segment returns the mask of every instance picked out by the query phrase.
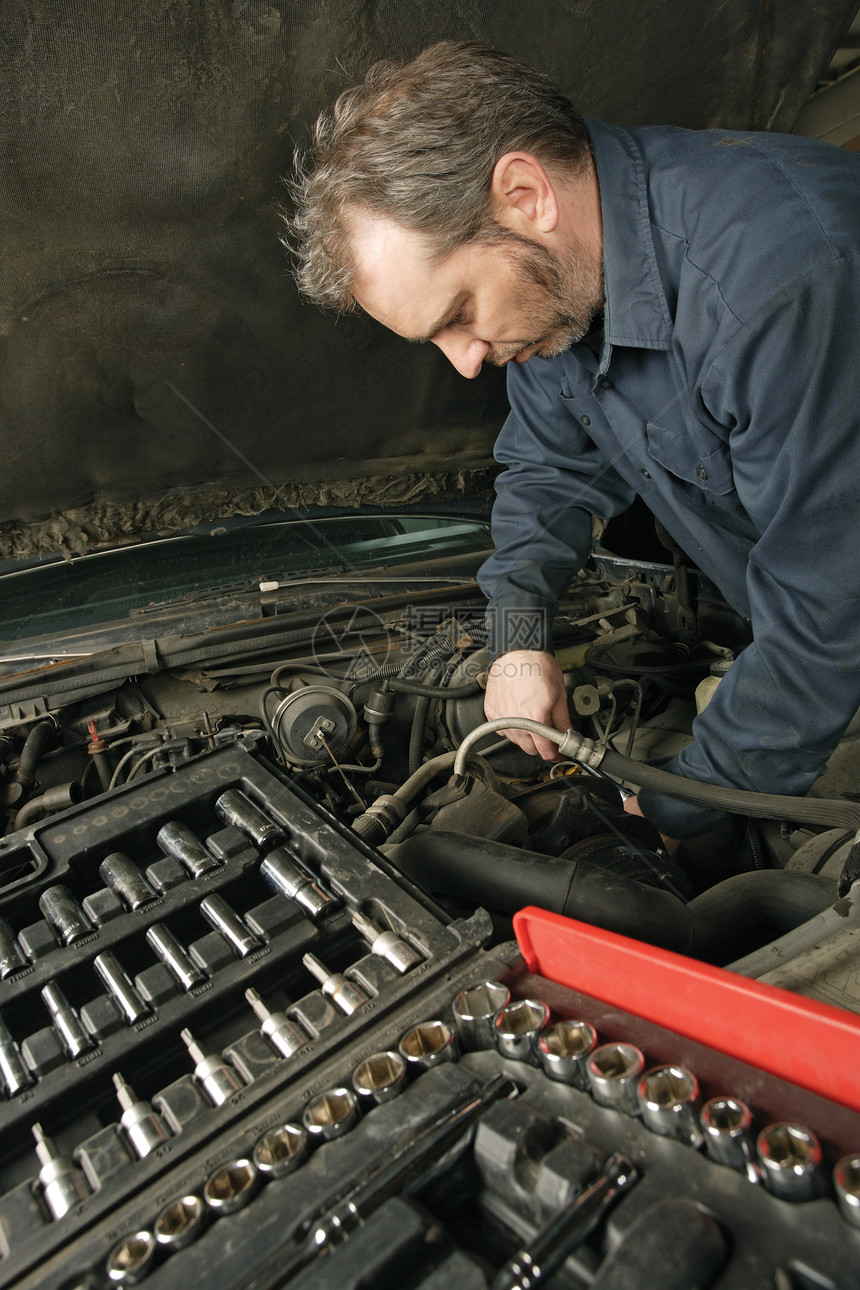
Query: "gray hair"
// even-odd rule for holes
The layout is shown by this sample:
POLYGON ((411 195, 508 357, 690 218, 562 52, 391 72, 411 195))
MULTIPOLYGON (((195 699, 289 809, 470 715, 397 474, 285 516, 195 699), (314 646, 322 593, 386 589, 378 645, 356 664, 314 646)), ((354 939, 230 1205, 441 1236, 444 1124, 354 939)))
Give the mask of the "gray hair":
POLYGON ((344 214, 355 207, 426 234, 438 259, 473 239, 497 240, 504 233, 492 218, 491 180, 497 160, 508 151, 524 150, 569 172, 580 173, 590 164, 591 148, 582 119, 565 96, 545 77, 517 59, 473 42, 441 41, 404 64, 384 60, 371 66, 363 83, 345 91, 316 121, 311 148, 304 156, 297 153, 294 174, 287 182, 295 207, 283 240, 294 255, 296 283, 304 297, 321 306, 348 313, 357 307, 351 289, 355 271, 344 214))

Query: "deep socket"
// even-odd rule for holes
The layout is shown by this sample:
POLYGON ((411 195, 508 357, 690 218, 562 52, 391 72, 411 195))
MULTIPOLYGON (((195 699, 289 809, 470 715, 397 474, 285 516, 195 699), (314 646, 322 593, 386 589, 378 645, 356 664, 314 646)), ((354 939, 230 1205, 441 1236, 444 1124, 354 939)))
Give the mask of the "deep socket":
POLYGON ((179 861, 192 877, 196 878, 215 867, 217 861, 187 825, 177 821, 171 821, 162 826, 155 839, 163 852, 179 861))
POLYGON ((646 1127, 656 1134, 672 1138, 697 1148, 702 1145, 703 1137, 699 1122, 700 1095, 698 1081, 693 1073, 681 1066, 669 1065, 650 1069, 639 1079, 638 1092, 641 1117, 646 1127))
POLYGON ((168 1253, 184 1248, 198 1236, 204 1227, 206 1216, 206 1208, 201 1197, 194 1194, 188 1194, 171 1203, 159 1214, 153 1226, 153 1233, 159 1248, 168 1253))
POLYGON ((251 1200, 259 1184, 259 1176, 255 1165, 249 1159, 241 1158, 226 1163, 211 1174, 204 1184, 203 1197, 208 1207, 218 1216, 227 1215, 241 1208, 251 1200))
POLYGON ((299 865, 286 847, 282 846, 277 850, 270 853, 261 863, 260 874, 271 889, 294 900, 311 918, 317 919, 334 904, 332 898, 299 865))
POLYGON ((842 1157, 833 1169, 833 1183, 840 1213, 845 1220, 854 1227, 860 1227, 860 1155, 842 1157))
POLYGON ((502 1056, 509 1059, 538 1065, 537 1048, 539 1039, 549 1026, 550 1010, 542 1000, 522 1000, 514 1000, 501 1009, 495 1020, 493 1030, 495 1047, 502 1056))
POLYGON ((120 1123, 131 1146, 138 1158, 144 1159, 163 1142, 167 1140, 169 1135, 161 1117, 155 1113, 148 1103, 137 1098, 131 1088, 119 1073, 114 1073, 113 1079, 118 1101, 123 1112, 120 1123))
POLYGON ((259 1139, 254 1148, 253 1161, 263 1177, 274 1179, 282 1177, 296 1169, 306 1157, 308 1149, 308 1136, 305 1128, 293 1123, 287 1123, 268 1132, 259 1139))
POLYGON ((220 1106, 244 1086, 235 1071, 216 1055, 208 1055, 196 1042, 188 1029, 183 1029, 180 1034, 195 1065, 194 1075, 214 1105, 220 1106))
POLYGON ((104 882, 119 896, 129 909, 133 911, 156 899, 158 894, 150 885, 136 864, 128 857, 120 852, 115 852, 104 858, 99 867, 99 873, 104 882))
POLYGON ((316 958, 310 953, 304 955, 302 961, 304 965, 320 984, 323 992, 345 1015, 350 1015, 359 1009, 368 999, 356 986, 340 973, 332 973, 316 958))
POLYGON ((121 1012, 127 1024, 133 1025, 151 1013, 149 1007, 137 992, 114 954, 110 951, 106 951, 94 958, 93 965, 121 1012))
POLYGON ((452 1004, 453 1015, 461 1046, 464 1051, 476 1051, 494 1048, 494 1023, 498 1014, 510 1001, 511 996, 508 988, 499 982, 491 980, 468 987, 456 995, 452 1004))
POLYGON ((822 1194, 821 1146, 815 1135, 803 1126, 782 1122, 767 1126, 759 1134, 757 1140, 757 1155, 765 1184, 772 1193, 782 1199, 795 1202, 809 1201, 822 1194))
POLYGON ((13 1097, 26 1088, 32 1085, 34 1081, 24 1063, 18 1047, 1 1016, 0 1018, 0 1079, 8 1097, 13 1097))
POLYGON ((216 893, 206 897, 201 901, 200 910, 206 920, 227 942, 238 957, 245 957, 262 946, 263 942, 254 935, 223 897, 216 893))
POLYGON ((401 1053, 387 1050, 373 1054, 360 1063, 352 1072, 352 1087, 359 1097, 378 1104, 391 1100, 402 1091, 406 1084, 407 1062, 401 1053))
POLYGON ((248 988, 245 992, 245 996, 256 1016, 261 1022, 261 1033, 282 1057, 287 1058, 291 1057, 308 1042, 308 1037, 297 1024, 290 1020, 283 1011, 270 1011, 256 990, 248 988))
POLYGON ((184 947, 166 925, 157 922, 147 929, 146 940, 161 961, 166 966, 182 989, 187 992, 207 979, 184 947))
POLYGON ((355 912, 351 919, 353 925, 368 942, 372 954, 384 960, 400 974, 404 974, 423 960, 422 956, 407 942, 392 931, 378 929, 371 920, 359 912, 355 912))
POLYGON ((438 1018, 411 1027, 401 1038, 398 1045, 398 1051, 404 1059, 411 1070, 426 1070, 444 1062, 456 1060, 458 1055, 456 1036, 450 1027, 438 1018))
POLYGON ((153 1265, 158 1247, 153 1233, 147 1230, 140 1230, 122 1238, 112 1249, 107 1258, 105 1268, 109 1283, 116 1286, 136 1285, 147 1276, 153 1265))
POLYGON ((574 1019, 563 1019, 550 1027, 539 1037, 537 1049, 539 1063, 547 1076, 552 1079, 585 1090, 589 1087, 586 1069, 587 1061, 597 1042, 597 1031, 587 1022, 574 1019))
POLYGON ((622 1042, 610 1042, 597 1047, 588 1058, 586 1070, 593 1099, 600 1104, 633 1116, 639 1115, 638 1083, 644 1067, 644 1055, 636 1046, 622 1042))
POLYGON ((57 885, 46 889, 39 898, 39 907, 45 919, 56 933, 63 945, 69 946, 92 933, 94 929, 87 919, 82 907, 65 886, 57 885))
POLYGON ((40 1125, 34 1124, 32 1130, 36 1143, 35 1150, 41 1166, 38 1180, 46 1205, 54 1220, 61 1218, 89 1194, 82 1175, 70 1159, 60 1154, 52 1140, 45 1135, 40 1125))
POLYGON ((358 1102, 354 1093, 345 1087, 326 1090, 310 1100, 303 1111, 302 1122, 307 1132, 318 1140, 329 1141, 344 1134, 356 1124, 360 1116, 358 1102))
POLYGON ((41 991, 42 998, 50 1014, 54 1028, 60 1038, 67 1055, 73 1060, 94 1046, 92 1039, 84 1029, 76 1013, 68 1001, 60 987, 54 982, 50 982, 41 991))
POLYGON ((215 812, 225 824, 237 827, 249 837, 259 849, 263 849, 284 839, 282 830, 240 790, 230 789, 223 793, 215 802, 215 812))
POLYGON ((0 918, 0 980, 12 975, 27 966, 27 961, 22 952, 9 925, 4 919, 0 918))
POLYGON ((761 1174, 755 1159, 755 1145, 752 1130, 752 1114, 746 1103, 734 1097, 719 1096, 709 1099, 702 1108, 701 1121, 708 1156, 716 1162, 745 1174, 750 1182, 761 1182, 761 1174))

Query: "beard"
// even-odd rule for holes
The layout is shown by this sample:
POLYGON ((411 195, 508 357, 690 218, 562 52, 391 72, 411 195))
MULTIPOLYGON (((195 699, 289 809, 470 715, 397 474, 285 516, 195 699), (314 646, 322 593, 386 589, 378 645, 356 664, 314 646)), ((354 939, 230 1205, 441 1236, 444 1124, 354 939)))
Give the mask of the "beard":
POLYGON ((602 312, 604 304, 603 268, 601 256, 579 238, 568 245, 563 256, 510 230, 501 229, 490 238, 493 243, 505 247, 516 273, 515 281, 519 289, 518 303, 524 310, 524 333, 531 337, 491 352, 485 360, 497 365, 503 365, 521 351, 533 347, 535 355, 545 358, 556 358, 585 336, 602 312))

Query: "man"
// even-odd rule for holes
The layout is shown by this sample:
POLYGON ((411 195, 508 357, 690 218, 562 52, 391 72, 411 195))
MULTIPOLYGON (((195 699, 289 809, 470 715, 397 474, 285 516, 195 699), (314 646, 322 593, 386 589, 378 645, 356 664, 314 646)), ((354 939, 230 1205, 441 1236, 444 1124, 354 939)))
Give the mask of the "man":
MULTIPOLYGON (((752 625, 754 636, 694 725, 695 740, 668 767, 681 775, 743 789, 800 795, 808 791, 860 703, 857 489, 860 472, 860 157, 799 137, 655 128, 624 130, 581 117, 543 77, 515 60, 479 46, 442 42, 402 67, 379 63, 317 123, 313 153, 294 183, 298 286, 312 301, 342 310, 361 309, 408 340, 435 343, 464 376, 473 378, 485 362, 507 366, 510 413, 496 444, 502 465, 493 515, 495 550, 479 576, 491 599, 491 672, 486 697, 487 717, 528 716, 564 730, 571 722, 547 627, 527 651, 505 633, 517 609, 548 623, 567 580, 587 558, 594 519, 605 522, 640 493, 665 528, 752 625)), ((643 791, 640 807, 666 836, 701 832, 720 817, 674 798, 643 791)), ((522 749, 552 758, 556 747, 543 739, 510 732, 522 749)))

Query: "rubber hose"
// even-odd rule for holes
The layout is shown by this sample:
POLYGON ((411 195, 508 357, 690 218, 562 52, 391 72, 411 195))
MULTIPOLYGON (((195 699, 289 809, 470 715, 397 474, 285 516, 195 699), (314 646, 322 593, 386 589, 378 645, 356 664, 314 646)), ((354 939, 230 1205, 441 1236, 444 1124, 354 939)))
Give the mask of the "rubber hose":
POLYGON ((42 795, 27 802, 16 815, 13 826, 14 831, 24 828, 28 824, 51 813, 66 809, 81 802, 83 798, 83 789, 79 782, 74 781, 66 784, 55 786, 48 790, 42 795))
POLYGON ((386 856, 432 893, 456 896, 510 915, 530 904, 665 948, 711 961, 723 961, 736 952, 739 939, 748 942, 773 927, 778 935, 812 918, 834 902, 836 882, 816 875, 767 870, 733 876, 685 905, 668 892, 649 887, 588 862, 554 858, 498 842, 450 831, 421 832, 385 849, 386 856))
POLYGON ((428 697, 420 696, 415 703, 411 727, 408 754, 408 773, 411 777, 420 767, 424 758, 426 726, 432 700, 428 697))
POLYGON ((673 664, 657 665, 618 664, 603 660, 599 656, 595 658, 588 652, 585 659, 586 664, 598 671, 604 671, 610 674, 635 677, 639 676, 654 677, 668 677, 681 672, 709 669, 712 660, 698 660, 685 659, 673 664))
POLYGON ((54 731, 54 724, 49 721, 41 721, 32 727, 23 746, 13 780, 28 789, 34 785, 36 779, 35 772, 39 759, 50 741, 54 731))
POLYGON ((600 763, 601 769, 614 777, 632 782, 640 786, 702 806, 738 814, 857 830, 860 826, 860 805, 842 800, 787 796, 753 792, 684 778, 627 757, 608 748, 600 763))
POLYGON ((396 692, 419 696, 429 699, 461 699, 471 697, 481 691, 481 687, 477 681, 465 683, 455 687, 403 680, 394 678, 388 681, 387 688, 396 692))

